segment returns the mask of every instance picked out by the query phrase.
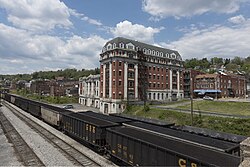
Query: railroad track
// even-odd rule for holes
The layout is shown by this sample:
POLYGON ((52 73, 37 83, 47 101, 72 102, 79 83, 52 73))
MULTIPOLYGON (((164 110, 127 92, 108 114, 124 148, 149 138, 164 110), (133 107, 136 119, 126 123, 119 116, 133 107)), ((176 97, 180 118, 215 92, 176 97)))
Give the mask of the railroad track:
POLYGON ((20 119, 23 121, 36 132, 41 135, 44 139, 50 143, 56 148, 70 161, 75 165, 78 166, 102 166, 91 159, 73 147, 69 144, 62 140, 58 137, 35 122, 31 119, 25 116, 18 111, 13 107, 7 103, 5 102, 4 101, 4 105, 10 109, 13 113, 15 115, 20 119))
POLYGON ((45 166, 43 163, 37 156, 24 140, 10 122, 1 111, 0 113, 0 123, 6 136, 10 143, 12 143, 15 151, 16 152, 18 157, 21 161, 21 163, 25 166, 45 166))

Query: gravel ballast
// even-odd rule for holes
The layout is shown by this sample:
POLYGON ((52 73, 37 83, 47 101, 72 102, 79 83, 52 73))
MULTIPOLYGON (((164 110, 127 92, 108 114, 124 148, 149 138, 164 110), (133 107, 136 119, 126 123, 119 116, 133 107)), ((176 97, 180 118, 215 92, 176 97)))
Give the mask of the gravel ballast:
MULTIPOLYGON (((13 114, 9 112, 7 108, 5 108, 4 114, 10 118, 11 119, 13 119, 13 126, 16 128, 21 129, 20 134, 25 136, 23 137, 28 144, 29 144, 31 148, 33 148, 39 158, 43 161, 46 166, 52 166, 50 165, 57 166, 73 166, 69 160, 67 159, 56 149, 30 128, 13 114)), ((55 135, 60 138, 64 141, 70 144, 70 145, 86 155, 88 157, 96 162, 102 166, 117 166, 111 162, 93 151, 89 149, 57 130, 40 120, 27 113, 15 106, 11 104, 11 105, 21 113, 26 116, 30 118, 43 127, 51 132, 55 135)))
MULTIPOLYGON (((22 165, 18 160, 16 156, 13 148, 11 143, 9 143, 7 138, 6 137, 4 133, 1 124, 0 126, 0 160, 1 164, 0 165, 3 166, 20 166, 22 165)), ((0 111, 1 113, 1 108, 0 111)))

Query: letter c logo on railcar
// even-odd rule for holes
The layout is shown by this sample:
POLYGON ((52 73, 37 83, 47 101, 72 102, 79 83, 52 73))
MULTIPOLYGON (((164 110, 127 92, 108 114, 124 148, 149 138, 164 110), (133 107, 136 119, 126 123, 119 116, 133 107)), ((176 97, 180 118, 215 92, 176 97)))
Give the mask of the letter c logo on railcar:
MULTIPOLYGON (((187 167, 187 161, 184 159, 179 159, 178 163, 179 165, 179 167, 187 167)), ((190 164, 191 167, 197 167, 197 164, 192 162, 190 164)))

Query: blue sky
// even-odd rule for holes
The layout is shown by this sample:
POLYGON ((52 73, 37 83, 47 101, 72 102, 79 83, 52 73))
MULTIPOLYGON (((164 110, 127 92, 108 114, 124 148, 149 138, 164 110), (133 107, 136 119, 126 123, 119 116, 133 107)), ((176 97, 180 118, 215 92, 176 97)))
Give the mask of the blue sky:
POLYGON ((99 55, 104 44, 109 40, 115 37, 120 36, 163 47, 176 50, 180 53, 183 59, 198 58, 209 58, 213 57, 232 58, 236 56, 245 57, 250 56, 250 0, 79 0, 0 0, 0 74, 31 73, 35 71, 46 70, 55 70, 68 68, 87 69, 99 67, 99 55))

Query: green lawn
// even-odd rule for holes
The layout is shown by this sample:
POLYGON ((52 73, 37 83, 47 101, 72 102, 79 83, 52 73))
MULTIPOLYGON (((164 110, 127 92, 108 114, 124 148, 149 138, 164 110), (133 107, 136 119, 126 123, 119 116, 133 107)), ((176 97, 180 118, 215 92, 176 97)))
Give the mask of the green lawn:
MULTIPOLYGON (((242 119, 224 118, 209 116, 198 115, 194 115, 194 117, 193 122, 194 122, 193 126, 211 129, 214 130, 219 131, 236 134, 248 136, 250 136, 250 119, 242 119)), ((174 123, 177 125, 191 125, 191 115, 174 111, 168 111, 160 109, 156 109, 150 108, 150 110, 146 112, 144 111, 142 106, 132 106, 130 111, 125 112, 125 114, 141 116, 151 118, 159 119, 174 123)))
MULTIPOLYGON (((214 101, 210 101, 202 100, 200 101, 194 101, 193 106, 195 111, 196 110, 207 111, 214 112, 230 114, 241 115, 250 115, 250 103, 248 102, 230 102, 214 101)), ((179 106, 176 108, 186 109, 190 109, 190 104, 187 104, 183 106, 179 106)))

